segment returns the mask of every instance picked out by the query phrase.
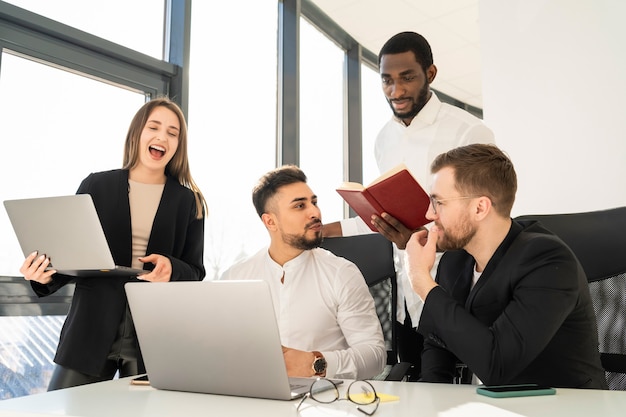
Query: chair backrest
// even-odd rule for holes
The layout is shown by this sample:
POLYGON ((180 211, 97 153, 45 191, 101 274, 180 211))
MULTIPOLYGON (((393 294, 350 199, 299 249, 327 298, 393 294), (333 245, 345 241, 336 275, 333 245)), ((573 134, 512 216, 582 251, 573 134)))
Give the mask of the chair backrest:
POLYGON ((580 213, 562 214, 527 215, 517 217, 516 220, 536 220, 557 235, 572 249, 586 272, 598 324, 599 340, 602 362, 610 389, 626 390, 626 206, 613 209, 580 213))
POLYGON ((397 345, 395 335, 395 330, 393 325, 396 315, 397 286, 392 243, 378 233, 345 237, 324 238, 321 246, 335 254, 352 262, 359 268, 365 279, 374 299, 378 316, 380 320, 388 352, 388 366, 397 363, 397 345))

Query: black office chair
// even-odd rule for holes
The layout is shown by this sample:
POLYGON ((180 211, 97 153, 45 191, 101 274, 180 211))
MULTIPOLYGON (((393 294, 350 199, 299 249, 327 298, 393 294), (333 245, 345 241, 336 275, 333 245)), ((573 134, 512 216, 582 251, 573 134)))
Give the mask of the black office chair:
POLYGON ((601 357, 610 389, 619 390, 626 390, 626 206, 607 210, 567 214, 529 215, 519 216, 515 220, 537 220, 563 240, 573 251, 581 263, 586 273, 597 319, 601 357))
POLYGON ((381 379, 393 381, 400 381, 405 379, 408 375, 412 366, 409 362, 398 362, 398 352, 394 324, 396 318, 397 292, 397 285, 392 244, 379 233, 346 237, 325 238, 321 246, 339 256, 351 261, 359 268, 365 279, 375 301, 376 309, 382 327, 387 349, 387 365, 384 372, 374 379, 381 379))

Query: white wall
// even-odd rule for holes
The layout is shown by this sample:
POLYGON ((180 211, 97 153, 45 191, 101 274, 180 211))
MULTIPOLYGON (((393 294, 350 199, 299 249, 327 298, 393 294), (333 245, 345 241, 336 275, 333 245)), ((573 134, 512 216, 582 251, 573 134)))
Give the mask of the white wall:
POLYGON ((623 22, 626 11, 626 2, 619 0, 480 0, 480 21, 483 74, 484 120, 495 132, 497 144, 512 157, 518 176, 518 194, 512 215, 587 211, 626 205, 626 27, 623 22))

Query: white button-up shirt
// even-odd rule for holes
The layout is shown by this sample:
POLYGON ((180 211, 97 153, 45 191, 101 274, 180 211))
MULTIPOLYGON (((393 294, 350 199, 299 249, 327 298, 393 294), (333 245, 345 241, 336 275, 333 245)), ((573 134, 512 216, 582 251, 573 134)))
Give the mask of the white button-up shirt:
POLYGON ((300 255, 281 266, 270 257, 267 248, 233 266, 222 275, 221 279, 261 279, 269 284, 279 328, 281 343, 287 347, 305 351, 321 351, 327 362, 327 378, 364 379, 371 378, 381 373, 386 363, 386 347, 373 299, 361 273, 354 264, 321 248, 306 250, 300 255))

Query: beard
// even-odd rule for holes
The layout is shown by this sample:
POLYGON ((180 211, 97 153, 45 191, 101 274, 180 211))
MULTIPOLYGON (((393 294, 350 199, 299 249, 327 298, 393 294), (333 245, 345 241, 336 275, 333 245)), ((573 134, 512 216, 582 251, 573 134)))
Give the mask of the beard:
POLYGON ((322 242, 323 238, 321 230, 316 232, 314 237, 310 238, 307 238, 306 234, 308 230, 311 226, 316 225, 321 223, 321 221, 317 220, 306 225, 304 234, 300 235, 294 234, 281 233, 283 241, 292 247, 301 250, 311 250, 320 246, 322 242))
POLYGON ((443 236, 438 240, 437 245, 438 248, 443 251, 464 249, 476 234, 476 228, 466 219, 458 223, 461 225, 457 228, 457 232, 449 231, 440 225, 437 226, 443 231, 443 236))
POLYGON ((387 100, 391 108, 394 115, 395 116, 400 119, 413 119, 422 109, 428 101, 430 92, 429 88, 429 84, 425 83, 415 99, 413 99, 413 105, 410 110, 402 113, 395 110, 390 99, 387 100))

